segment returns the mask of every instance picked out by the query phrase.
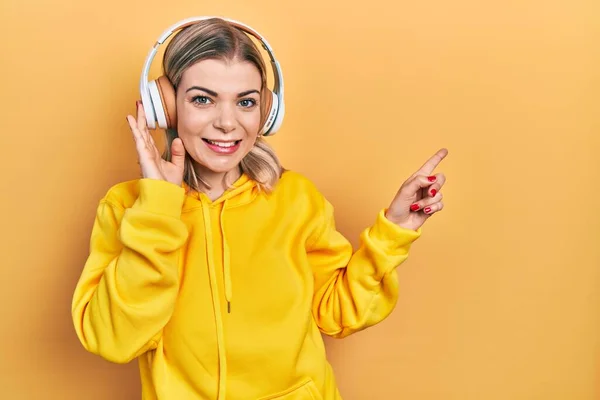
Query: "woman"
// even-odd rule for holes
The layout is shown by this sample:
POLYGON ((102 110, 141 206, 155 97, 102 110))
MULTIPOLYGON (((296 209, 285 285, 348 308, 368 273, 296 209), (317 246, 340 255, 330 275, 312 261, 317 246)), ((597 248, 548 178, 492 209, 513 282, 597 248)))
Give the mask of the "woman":
POLYGON ((138 102, 136 116, 127 116, 137 151, 143 178, 116 184, 100 202, 91 238, 90 252, 73 297, 73 317, 78 337, 87 350, 119 364, 138 358, 144 399, 341 399, 330 365, 327 360, 321 333, 340 338, 381 322, 393 309, 399 292, 395 268, 407 258, 410 245, 420 236, 423 223, 442 208, 443 175, 432 172, 448 152, 443 148, 403 184, 388 208, 380 210, 372 226, 362 232, 360 248, 354 253, 350 243, 335 228, 332 206, 308 179, 295 172, 283 170, 274 152, 260 136, 265 122, 266 70, 260 54, 248 36, 227 21, 216 18, 199 22, 181 30, 168 45, 163 60, 164 71, 176 93, 176 124, 167 131, 166 153, 161 157, 147 128, 145 109, 138 102))

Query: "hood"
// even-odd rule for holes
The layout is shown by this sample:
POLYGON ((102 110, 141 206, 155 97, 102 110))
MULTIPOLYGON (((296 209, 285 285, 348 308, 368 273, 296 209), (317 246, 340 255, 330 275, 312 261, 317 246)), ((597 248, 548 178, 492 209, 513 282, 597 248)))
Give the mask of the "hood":
POLYGON ((183 182, 182 186, 186 191, 187 196, 183 206, 183 211, 190 211, 197 208, 201 208, 203 203, 212 206, 222 203, 224 203, 223 208, 228 208, 235 207, 250 203, 258 194, 259 189, 255 181, 250 178, 247 174, 243 173, 219 198, 213 201, 204 193, 194 193, 190 186, 183 182))

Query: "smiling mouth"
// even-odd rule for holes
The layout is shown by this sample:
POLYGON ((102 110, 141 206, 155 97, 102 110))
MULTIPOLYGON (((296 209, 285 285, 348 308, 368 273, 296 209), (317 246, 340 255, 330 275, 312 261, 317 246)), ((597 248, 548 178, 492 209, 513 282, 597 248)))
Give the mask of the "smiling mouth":
POLYGON ((223 142, 225 141, 215 141, 203 138, 202 140, 214 146, 217 146, 223 148, 228 148, 233 147, 240 143, 242 141, 240 140, 223 142))

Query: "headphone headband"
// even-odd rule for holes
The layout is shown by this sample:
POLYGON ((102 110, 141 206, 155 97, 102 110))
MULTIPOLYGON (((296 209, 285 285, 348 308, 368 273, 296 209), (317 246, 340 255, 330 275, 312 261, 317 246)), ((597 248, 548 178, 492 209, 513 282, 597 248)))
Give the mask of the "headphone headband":
MULTIPOLYGON (((227 22, 233 26, 254 37, 260 42, 269 56, 274 76, 274 88, 272 92, 276 97, 272 103, 276 103, 275 108, 275 112, 268 112, 267 117, 263 131, 263 135, 270 135, 276 132, 279 128, 282 122, 285 107, 284 104, 284 84, 282 72, 279 62, 275 58, 273 50, 265 38, 255 30, 249 26, 238 21, 218 16, 200 16, 196 17, 192 17, 179 21, 168 28, 163 32, 150 50, 143 66, 139 87, 142 98, 143 105, 153 104, 151 98, 148 78, 150 67, 159 47, 175 32, 198 22, 210 19, 217 18, 227 22)), ((154 108, 148 109, 144 106, 147 116, 148 127, 152 129, 156 127, 156 113, 154 108)))

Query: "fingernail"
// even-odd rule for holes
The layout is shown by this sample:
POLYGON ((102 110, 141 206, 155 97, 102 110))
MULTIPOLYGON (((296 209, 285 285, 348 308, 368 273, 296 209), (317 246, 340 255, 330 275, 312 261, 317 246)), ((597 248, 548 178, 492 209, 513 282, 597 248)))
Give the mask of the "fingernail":
POLYGON ((428 214, 429 213, 431 212, 431 208, 430 207, 426 207, 424 210, 424 212, 428 214))
POLYGON ((419 209, 419 205, 415 203, 416 204, 412 204, 410 207, 411 210, 413 211, 417 211, 419 209))
POLYGON ((436 177, 434 176, 430 176, 427 178, 430 182, 434 182, 436 179, 436 177))
POLYGON ((437 190, 436 189, 432 189, 431 191, 431 195, 432 197, 436 195, 435 194, 437 193, 437 190))

